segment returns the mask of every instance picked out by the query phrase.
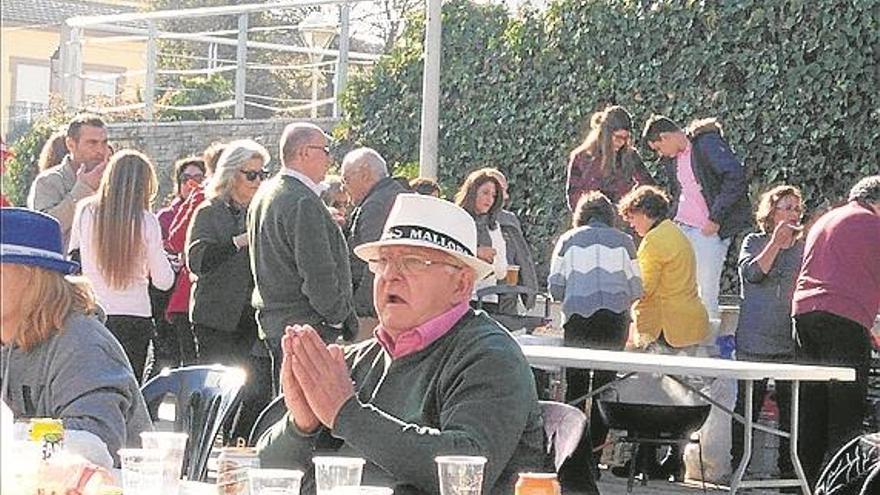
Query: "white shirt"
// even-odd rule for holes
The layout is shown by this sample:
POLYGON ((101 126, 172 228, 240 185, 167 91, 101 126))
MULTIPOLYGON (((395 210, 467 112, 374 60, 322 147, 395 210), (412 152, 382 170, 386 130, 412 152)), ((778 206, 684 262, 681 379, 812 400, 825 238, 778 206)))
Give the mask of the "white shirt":
POLYGON ((146 256, 135 258, 136 248, 118 254, 127 258, 135 267, 136 279, 123 289, 112 288, 102 275, 97 263, 97 256, 93 241, 93 234, 95 227, 95 212, 93 202, 87 201, 76 212, 71 231, 70 250, 80 249, 82 272, 90 281, 94 289, 98 302, 108 315, 120 315, 144 317, 152 317, 148 288, 151 279, 154 286, 161 290, 170 289, 174 283, 174 273, 163 249, 160 224, 154 214, 148 211, 143 210, 142 236, 145 246, 144 252, 146 256))
MULTIPOLYGON (((506 243, 501 232, 500 225, 496 224, 496 229, 489 229, 489 234, 491 239, 492 245, 496 252, 493 262, 494 273, 487 277, 476 282, 472 299, 476 300, 476 291, 488 287, 495 286, 498 280, 505 279, 508 267, 506 252, 506 243)), ((482 300, 487 302, 498 303, 498 298, 494 295, 489 295, 482 300)))
POLYGON ((310 178, 304 174, 298 171, 285 166, 281 168, 281 173, 295 178, 304 184, 313 192, 320 197, 321 195, 328 186, 323 183, 316 183, 310 178))

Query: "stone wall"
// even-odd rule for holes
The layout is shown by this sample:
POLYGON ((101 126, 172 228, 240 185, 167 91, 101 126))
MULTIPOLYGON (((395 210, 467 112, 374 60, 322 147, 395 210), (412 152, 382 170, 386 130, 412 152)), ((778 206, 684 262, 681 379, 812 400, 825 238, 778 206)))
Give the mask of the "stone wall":
MULTIPOLYGON (((152 159, 156 167, 160 186, 155 205, 161 205, 173 190, 172 172, 174 162, 180 158, 201 153, 207 146, 216 141, 229 141, 234 139, 251 138, 266 147, 272 157, 271 169, 276 170, 279 164, 278 155, 278 143, 283 128, 288 124, 297 120, 277 119, 269 120, 234 120, 212 121, 113 123, 108 125, 109 138, 115 149, 133 148, 143 152, 152 159)), ((334 119, 319 119, 315 120, 299 119, 299 121, 308 121, 313 122, 329 132, 338 121, 334 119)))

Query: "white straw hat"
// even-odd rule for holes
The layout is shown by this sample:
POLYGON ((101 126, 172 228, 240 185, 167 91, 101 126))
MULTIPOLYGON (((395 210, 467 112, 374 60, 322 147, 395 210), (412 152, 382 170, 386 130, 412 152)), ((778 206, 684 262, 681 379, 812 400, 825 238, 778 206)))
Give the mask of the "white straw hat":
POLYGON ((494 271, 492 265, 476 257, 477 243, 476 224, 469 213, 453 203, 432 196, 416 194, 399 194, 386 221, 380 240, 360 245, 354 248, 354 254, 365 261, 377 258, 379 248, 386 246, 406 246, 423 247, 438 250, 451 255, 475 270, 477 280, 484 278, 494 271))

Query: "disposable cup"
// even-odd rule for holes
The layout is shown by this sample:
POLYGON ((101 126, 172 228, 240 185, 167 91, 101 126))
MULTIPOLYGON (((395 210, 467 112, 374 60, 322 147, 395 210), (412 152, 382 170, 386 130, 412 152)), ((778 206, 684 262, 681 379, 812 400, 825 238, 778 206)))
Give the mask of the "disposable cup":
POLYGON ((317 495, 328 495, 335 494, 338 489, 345 487, 353 487, 360 486, 361 482, 363 467, 365 460, 361 458, 351 457, 342 457, 320 456, 313 459, 315 466, 315 476, 317 495))
POLYGON ((441 495, 481 495, 483 479, 483 471, 487 458, 480 456, 439 456, 434 459, 438 466, 438 475, 441 495))
POLYGON ((156 449, 122 449, 118 451, 121 462, 122 482, 124 495, 155 495, 158 489, 162 487, 164 479, 164 451, 156 449))
POLYGON ((298 470, 276 469, 257 469, 253 468, 248 471, 249 487, 249 495, 299 495, 301 483, 304 473, 298 470))
POLYGON ((178 493, 180 489, 180 482, 183 463, 188 435, 186 433, 164 432, 141 432, 142 447, 146 449, 154 449, 164 452, 163 461, 164 480, 162 493, 178 493))
POLYGON ((519 275, 520 267, 517 265, 508 265, 508 266, 505 278, 505 284, 515 286, 519 284, 519 275))

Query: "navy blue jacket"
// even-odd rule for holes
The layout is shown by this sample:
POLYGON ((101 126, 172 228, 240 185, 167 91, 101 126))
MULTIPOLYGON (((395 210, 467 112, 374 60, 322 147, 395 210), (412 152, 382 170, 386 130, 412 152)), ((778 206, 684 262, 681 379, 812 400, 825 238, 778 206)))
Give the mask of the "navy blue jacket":
MULTIPOLYGON (((718 234, 720 238, 725 239, 751 227, 751 205, 748 198, 748 185, 746 171, 741 161, 737 158, 721 135, 721 128, 714 120, 710 120, 688 132, 692 148, 692 161, 693 171, 709 211, 709 219, 720 226, 718 234)), ((666 158, 662 162, 672 203, 671 211, 676 213, 681 187, 677 179, 675 158, 666 158)))

